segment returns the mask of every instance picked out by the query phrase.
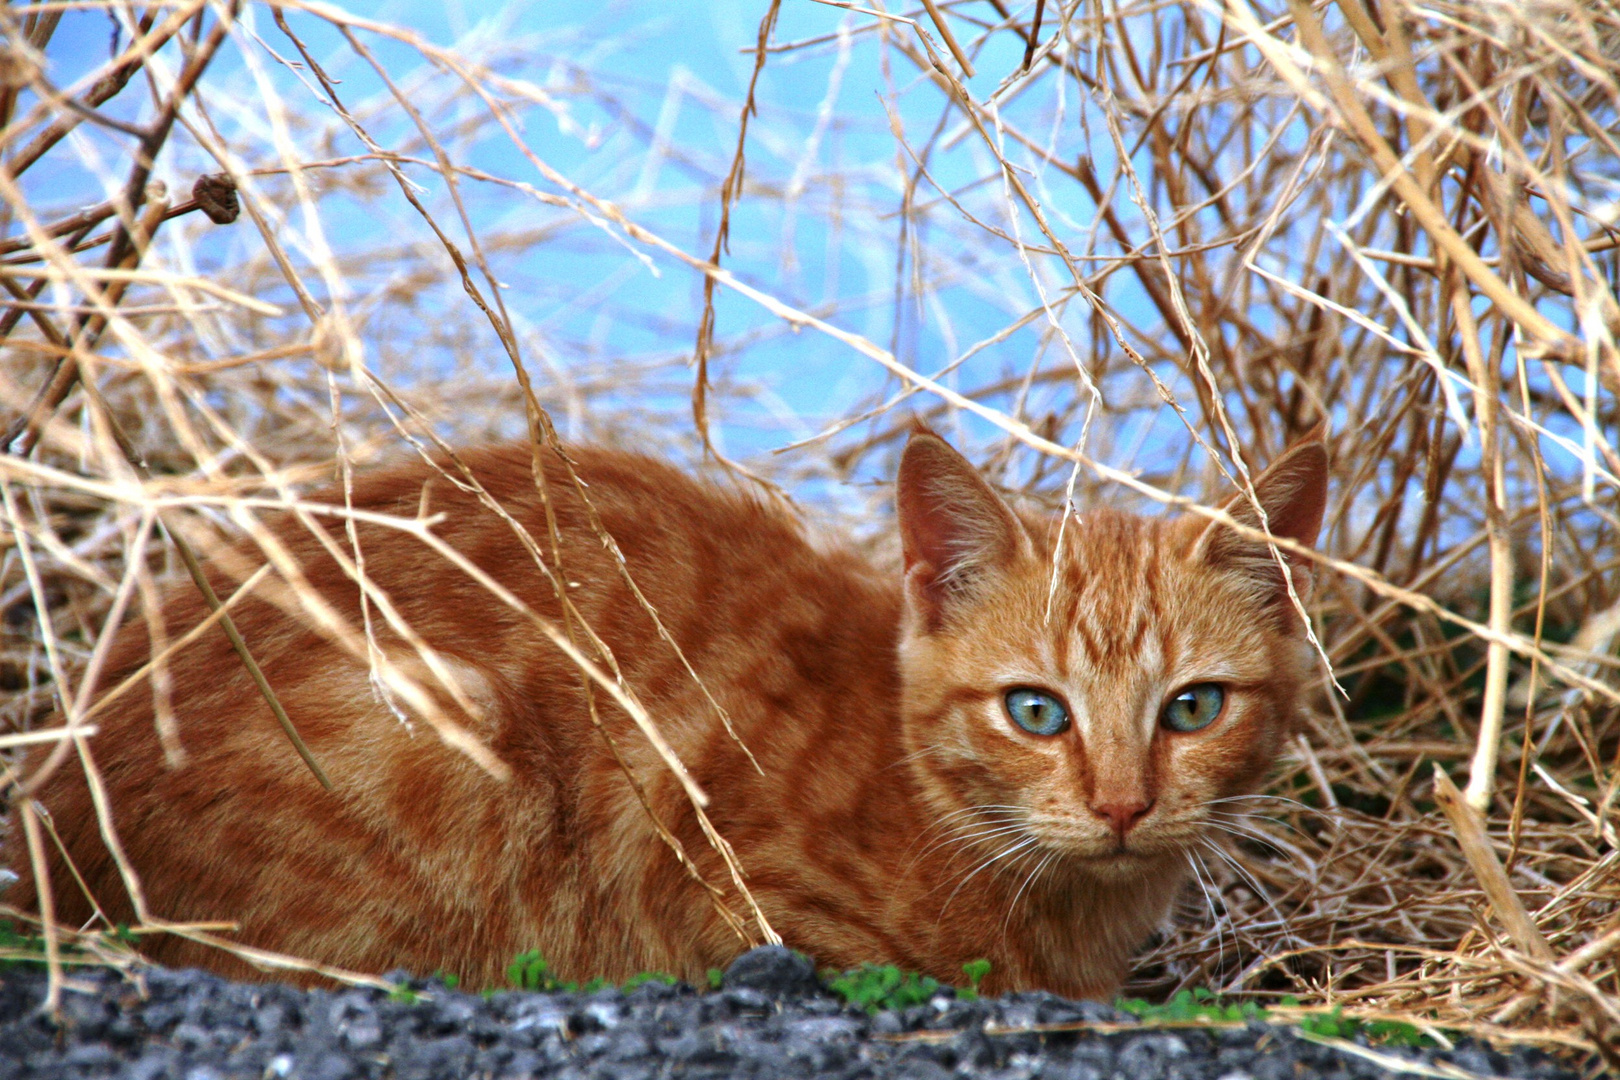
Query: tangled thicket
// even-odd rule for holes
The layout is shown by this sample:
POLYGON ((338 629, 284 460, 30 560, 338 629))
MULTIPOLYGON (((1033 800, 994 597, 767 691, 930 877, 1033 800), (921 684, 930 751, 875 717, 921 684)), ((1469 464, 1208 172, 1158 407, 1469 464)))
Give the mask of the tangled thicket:
MULTIPOLYGON (((1620 273, 1620 6, 1603 0, 1112 0, 956 0, 915 8, 763 0, 744 93, 730 97, 683 68, 661 85, 623 75, 591 40, 470 33, 452 47, 309 0, 107 0, 102 4, 15 3, 0 10, 0 330, 7 360, 0 367, 0 750, 72 735, 95 700, 103 634, 184 560, 339 470, 432 445, 519 434, 631 441, 660 453, 714 457, 872 526, 892 454, 916 414, 954 433, 1002 484, 1041 502, 1213 500, 1296 436, 1326 421, 1336 481, 1309 611, 1326 665, 1315 709, 1268 799, 1232 818, 1229 848, 1207 858, 1178 927, 1143 960, 1135 991, 1289 992, 1354 1013, 1590 1049, 1620 1023, 1620 758, 1617 277, 1620 273), (841 84, 875 83, 876 107, 841 84)), ((113 958, 119 945, 93 927, 52 930, 113 958)), ((27 823, 27 777, 9 772, 15 828, 27 823)), ((637 33, 630 11, 603 23, 596 44, 637 33)))

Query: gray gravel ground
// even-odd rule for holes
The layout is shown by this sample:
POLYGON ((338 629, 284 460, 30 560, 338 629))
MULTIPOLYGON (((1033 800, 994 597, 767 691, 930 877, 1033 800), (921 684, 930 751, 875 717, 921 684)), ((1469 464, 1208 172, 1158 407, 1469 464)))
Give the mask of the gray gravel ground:
POLYGON ((806 961, 783 950, 756 950, 733 965, 720 992, 657 984, 591 993, 498 992, 487 998, 420 981, 421 999, 407 1003, 371 990, 300 990, 281 985, 234 984, 202 972, 148 969, 140 977, 145 989, 108 970, 76 972, 95 992, 65 994, 59 1027, 38 1012, 45 988, 43 970, 30 966, 0 970, 0 1080, 95 1078, 130 1080, 478 1080, 794 1077, 1124 1080, 1292 1080, 1394 1076, 1572 1078, 1580 1074, 1568 1064, 1525 1049, 1504 1053, 1464 1042, 1451 1052, 1374 1047, 1384 1063, 1259 1023, 1233 1029, 1152 1030, 1105 1006, 1032 993, 961 1003, 942 994, 926 1005, 868 1016, 820 990, 806 961), (1124 1030, 1050 1030, 1052 1025, 1119 1024, 1124 1030))

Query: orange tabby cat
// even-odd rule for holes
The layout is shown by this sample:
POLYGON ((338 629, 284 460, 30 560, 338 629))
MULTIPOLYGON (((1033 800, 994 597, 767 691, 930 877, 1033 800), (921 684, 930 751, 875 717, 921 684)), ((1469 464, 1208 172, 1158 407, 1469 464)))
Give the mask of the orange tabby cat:
MULTIPOLYGON (((625 581, 558 458, 548 450, 545 472, 569 595, 703 790, 765 916, 786 943, 835 968, 878 960, 958 982, 964 961, 991 959, 990 990, 1040 987, 1075 996, 1107 995, 1119 985, 1132 952, 1165 917, 1215 800, 1254 791, 1293 725, 1305 670, 1301 627, 1271 549, 1196 516, 1154 521, 1098 507, 1059 522, 1012 510, 944 440, 921 431, 905 447, 896 488, 905 573, 883 572, 854 551, 814 544, 783 510, 631 453, 581 448, 574 459, 590 500, 639 587, 757 761, 756 769, 625 581)), ((468 986, 497 985, 515 953, 537 948, 568 978, 662 970, 696 981, 746 948, 658 834, 588 711, 579 669, 528 620, 410 533, 362 522, 357 533, 367 571, 418 635, 444 656, 472 711, 448 707, 511 771, 500 781, 375 687, 367 663, 256 593, 235 608, 237 623, 334 789, 323 790, 297 756, 220 632, 211 628, 169 662, 184 765, 167 764, 144 682, 98 715, 93 747, 120 837, 156 918, 236 921, 241 942, 355 969, 453 972, 468 986)), ((432 531, 537 612, 563 626, 554 588, 505 520, 420 462, 359 478, 354 507, 397 516, 438 515, 432 531)), ((132 915, 78 764, 70 760, 37 793, 83 881, 110 920, 132 915)), ((709 882, 732 888, 680 785, 627 715, 597 689, 601 721, 650 803, 709 882)), ((1311 544, 1323 517, 1326 456, 1316 439, 1292 447, 1254 484, 1273 534, 1311 544)), ((472 472, 551 558, 550 531, 526 444, 465 454, 472 472)), ((302 525, 277 527, 311 586, 356 627, 363 619, 358 586, 302 525)), ((239 961, 184 939, 157 937, 143 942, 157 960, 261 977, 239 961)), ((60 920, 83 923, 93 911, 53 846, 49 869, 60 920)), ((148 635, 139 623, 121 630, 103 686, 113 686, 148 658, 148 635)), ((169 594, 163 618, 172 641, 206 614, 189 581, 169 594)), ((416 654, 371 605, 380 650, 403 664, 416 654)), ((215 561, 210 571, 221 596, 240 584, 215 561)), ((36 904, 27 872, 8 902, 36 904)), ((14 836, 7 861, 23 870, 27 854, 14 836)), ((1257 522, 1248 500, 1232 500, 1236 519, 1257 522)))

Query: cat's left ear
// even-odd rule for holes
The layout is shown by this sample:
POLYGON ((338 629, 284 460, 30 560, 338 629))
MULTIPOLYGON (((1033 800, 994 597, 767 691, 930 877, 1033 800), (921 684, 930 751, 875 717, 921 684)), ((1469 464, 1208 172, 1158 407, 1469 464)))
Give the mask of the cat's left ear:
MULTIPOLYGON (((1257 529, 1268 529, 1273 536, 1289 539, 1307 547, 1314 544, 1325 513, 1328 466, 1326 447, 1319 430, 1288 449, 1252 481, 1256 500, 1240 491, 1226 502, 1222 508, 1238 523, 1257 529), (1255 500, 1266 514, 1264 525, 1254 506, 1255 500)), ((1249 540, 1220 522, 1211 522, 1203 529, 1194 550, 1210 563, 1244 571, 1269 585, 1282 585, 1269 545, 1249 540)), ((1283 550, 1284 559, 1295 573, 1296 585, 1308 584, 1303 572, 1309 568, 1303 561, 1283 550)))
POLYGON ((953 606, 976 593, 985 582, 1032 552, 1032 543, 1016 515, 967 460, 940 437, 922 428, 913 433, 902 455, 897 482, 897 507, 904 559, 908 602, 932 630, 942 625, 953 606))

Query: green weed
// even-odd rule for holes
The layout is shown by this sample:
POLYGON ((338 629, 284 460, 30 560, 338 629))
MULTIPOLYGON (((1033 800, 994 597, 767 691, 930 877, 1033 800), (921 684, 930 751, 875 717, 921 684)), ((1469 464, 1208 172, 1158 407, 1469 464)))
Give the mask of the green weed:
POLYGON ((958 1000, 970 1001, 977 1000, 979 996, 979 988, 982 981, 989 973, 991 969, 991 962, 987 959, 981 958, 964 964, 962 969, 969 979, 969 986, 965 988, 958 988, 956 992, 958 1000))
POLYGON ((894 965, 878 965, 869 963, 826 980, 830 988, 848 1003, 874 1014, 882 1010, 899 1009, 927 1002, 942 988, 942 984, 932 977, 912 972, 903 972, 894 965))
MULTIPOLYGON (((582 985, 575 981, 557 979, 539 950, 529 950, 517 955, 507 969, 508 982, 513 988, 533 991, 592 992, 615 985, 603 977, 592 978, 582 985)), ((622 989, 628 991, 647 983, 654 982, 671 985, 678 981, 674 976, 661 972, 643 972, 633 976, 623 984, 622 989)), ((714 972, 710 972, 710 980, 714 980, 714 972)))
POLYGON ((507 969, 508 982, 516 989, 536 991, 571 990, 577 988, 575 983, 564 983, 556 979, 551 972, 548 963, 538 950, 528 950, 517 955, 507 969))
POLYGON ((1122 998, 1116 1001, 1115 1007, 1144 1020, 1175 1023, 1218 1022, 1242 1023, 1252 1019, 1265 1019, 1265 1011, 1256 1003, 1249 1001, 1239 1003, 1223 1002, 1207 988, 1179 991, 1170 1001, 1160 1004, 1151 1003, 1141 999, 1122 998))
MULTIPOLYGON (((1207 988, 1179 991, 1170 1001, 1158 1005, 1139 999, 1118 999, 1114 1007, 1150 1022, 1169 1023, 1242 1023, 1250 1020, 1277 1021, 1261 1006, 1251 1001, 1225 1002, 1207 988)), ((1371 1043, 1405 1047, 1426 1047, 1435 1045, 1434 1041, 1412 1024, 1396 1021, 1366 1021, 1343 1015, 1341 1007, 1328 1012, 1303 1014, 1294 1021, 1302 1032, 1322 1037, 1352 1038, 1362 1033, 1371 1043)), ((1295 996, 1284 996, 1277 1003, 1284 1008, 1297 1009, 1301 1004, 1295 996)))
POLYGON ((19 931, 10 920, 0 920, 0 962, 0 966, 11 964, 44 963, 45 958, 45 946, 43 938, 25 931, 19 931))
POLYGON ((1415 1048, 1436 1046, 1434 1040, 1413 1025, 1405 1022, 1383 1020, 1369 1021, 1343 1016, 1341 1008, 1335 1007, 1331 1012, 1305 1015, 1299 1019, 1298 1026, 1304 1032, 1322 1037, 1339 1038, 1352 1038, 1359 1033, 1365 1035, 1369 1041, 1376 1044, 1415 1048))
MULTIPOLYGON (((0 919, 0 968, 15 964, 44 964, 46 960, 45 939, 27 928, 20 929, 10 920, 0 919)), ((138 937, 123 923, 100 935, 102 941, 133 947, 138 937)), ((83 962, 87 955, 84 949, 71 942, 62 942, 61 957, 64 962, 83 962)))
POLYGON ((649 982, 655 982, 667 985, 672 985, 677 981, 674 976, 661 972, 643 972, 633 976, 623 984, 623 990, 629 991, 649 982))
POLYGON ((843 997, 847 1003, 875 1014, 879 1011, 904 1008, 927 1002, 940 991, 951 991, 957 1000, 970 1001, 977 999, 979 985, 992 968, 989 960, 979 958, 962 966, 969 983, 967 987, 951 987, 931 977, 914 972, 903 972, 894 965, 865 964, 858 968, 839 974, 828 972, 823 976, 831 990, 843 997))

